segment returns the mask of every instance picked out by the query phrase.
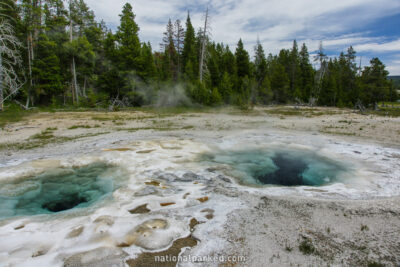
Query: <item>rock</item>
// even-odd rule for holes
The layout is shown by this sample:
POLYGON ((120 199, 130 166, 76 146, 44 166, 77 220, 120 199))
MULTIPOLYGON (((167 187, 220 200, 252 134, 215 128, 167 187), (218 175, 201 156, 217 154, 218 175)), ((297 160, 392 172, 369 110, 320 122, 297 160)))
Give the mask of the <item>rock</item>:
POLYGON ((162 173, 164 174, 159 174, 157 177, 157 179, 160 179, 165 180, 169 182, 172 182, 180 178, 174 174, 170 173, 162 173))
POLYGON ((181 181, 186 181, 190 182, 188 181, 198 180, 202 179, 202 177, 192 172, 188 172, 186 173, 182 176, 183 177, 178 179, 181 181))
POLYGON ((227 183, 232 183, 231 179, 227 178, 226 176, 220 175, 216 178, 223 180, 221 181, 223 181, 227 183))
POLYGON ((142 190, 135 193, 135 196, 145 196, 154 194, 158 194, 159 191, 152 186, 147 186, 149 187, 146 187, 142 190))

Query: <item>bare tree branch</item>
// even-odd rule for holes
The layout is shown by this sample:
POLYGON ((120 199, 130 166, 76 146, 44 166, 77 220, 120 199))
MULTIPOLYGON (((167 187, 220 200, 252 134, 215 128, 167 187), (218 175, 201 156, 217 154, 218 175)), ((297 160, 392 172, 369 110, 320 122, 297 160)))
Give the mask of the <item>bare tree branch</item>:
POLYGON ((21 57, 19 53, 19 49, 22 45, 16 37, 13 28, 9 23, 5 21, 1 21, 0 24, 0 110, 3 110, 3 105, 6 100, 17 93, 25 83, 20 80, 16 69, 21 66, 21 57))

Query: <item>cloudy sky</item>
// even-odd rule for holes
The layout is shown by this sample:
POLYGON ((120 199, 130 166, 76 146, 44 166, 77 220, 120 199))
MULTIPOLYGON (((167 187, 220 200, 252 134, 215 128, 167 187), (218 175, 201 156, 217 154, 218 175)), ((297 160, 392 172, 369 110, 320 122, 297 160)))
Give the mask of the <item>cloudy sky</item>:
POLYGON ((103 19, 111 29, 115 29, 119 23, 119 15, 126 1, 132 4, 137 21, 140 27, 140 37, 142 41, 150 41, 154 49, 158 49, 168 19, 186 21, 187 11, 191 12, 192 22, 196 29, 200 28, 205 8, 209 5, 211 16, 212 36, 213 40, 227 44, 234 50, 238 40, 242 38, 248 51, 253 55, 253 48, 258 36, 264 47, 266 53, 276 54, 282 48, 290 48, 294 39, 301 43, 305 42, 311 53, 317 49, 320 41, 322 41, 328 55, 335 56, 352 45, 355 49, 364 66, 373 57, 379 57, 386 65, 392 75, 400 75, 400 0, 200 0, 194 1, 182 0, 85 0, 94 11, 98 20, 103 19))

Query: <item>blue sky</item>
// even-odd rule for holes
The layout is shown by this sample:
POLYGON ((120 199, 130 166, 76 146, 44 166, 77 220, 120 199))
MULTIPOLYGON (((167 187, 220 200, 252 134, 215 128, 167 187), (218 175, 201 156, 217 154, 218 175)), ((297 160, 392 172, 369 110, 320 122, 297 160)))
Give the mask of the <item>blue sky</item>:
POLYGON ((229 45, 233 51, 240 37, 251 55, 258 36, 264 47, 266 53, 277 54, 281 48, 290 48, 294 39, 301 43, 305 42, 311 53, 317 49, 321 40, 328 55, 337 56, 342 51, 346 51, 351 44, 355 49, 359 60, 365 66, 372 57, 379 57, 387 67, 391 75, 400 75, 400 0, 251 0, 200 0, 196 1, 182 0, 127 0, 85 0, 95 12, 98 20, 103 19, 109 27, 114 28, 119 24, 119 15, 126 1, 132 4, 140 29, 140 37, 142 41, 151 41, 154 50, 158 50, 168 19, 185 21, 189 9, 194 26, 197 30, 202 24, 203 13, 208 4, 211 12, 212 39, 229 45))

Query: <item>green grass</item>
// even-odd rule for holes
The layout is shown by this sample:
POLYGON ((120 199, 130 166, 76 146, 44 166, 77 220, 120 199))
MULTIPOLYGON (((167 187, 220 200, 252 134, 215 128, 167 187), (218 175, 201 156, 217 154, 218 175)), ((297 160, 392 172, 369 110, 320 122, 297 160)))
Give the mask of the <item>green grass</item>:
POLYGON ((195 127, 193 126, 187 125, 189 126, 185 126, 181 128, 184 130, 187 130, 192 129, 195 127))
POLYGON ((347 136, 356 136, 356 134, 354 133, 337 132, 333 131, 323 130, 318 132, 321 132, 319 133, 328 134, 338 135, 347 136))
POLYGON ((184 128, 171 127, 165 126, 167 127, 147 127, 129 128, 116 128, 117 131, 123 131, 134 132, 144 130, 164 131, 171 131, 180 130, 184 128))
POLYGON ((307 239, 306 239, 302 241, 299 246, 299 250, 305 255, 309 255, 314 253, 315 252, 315 248, 311 240, 307 239))
POLYGON ((380 116, 398 117, 400 117, 400 107, 395 108, 387 107, 382 108, 380 106, 378 111, 373 111, 370 113, 380 116))
POLYGON ((8 143, 4 143, 0 144, 0 150, 26 150, 43 147, 49 144, 55 143, 59 144, 79 139, 87 137, 91 137, 110 133, 108 132, 96 133, 90 134, 85 134, 69 137, 58 137, 51 134, 51 135, 45 131, 41 133, 36 135, 31 136, 30 139, 26 142, 8 143))
POLYGON ((274 109, 272 110, 266 110, 265 112, 268 114, 276 115, 293 116, 302 116, 303 114, 304 113, 300 110, 292 109, 274 109))
POLYGON ((99 121, 105 122, 103 121, 112 121, 123 120, 125 119, 121 116, 115 115, 110 117, 98 116, 94 116, 90 119, 94 120, 99 121))
POLYGON ((312 108, 301 108, 297 109, 291 108, 275 108, 273 109, 265 110, 265 113, 273 115, 290 116, 297 116, 306 117, 308 118, 321 116, 328 115, 333 115, 338 113, 335 111, 327 111, 329 110, 323 111, 312 108))
POLYGON ((380 108, 382 105, 383 104, 386 106, 395 107, 400 108, 400 103, 398 102, 379 102, 378 105, 380 108))
POLYGON ((367 263, 367 267, 385 267, 386 265, 373 261, 371 261, 367 263))
POLYGON ((47 140, 53 138, 54 138, 53 132, 57 130, 57 128, 47 128, 47 129, 38 134, 36 134, 30 137, 30 139, 43 140, 47 140))
MULTIPOLYGON (((83 128, 81 129, 88 129, 93 128, 89 125, 74 125, 68 128, 70 130, 83 128)), ((99 124, 98 127, 100 127, 99 124)))
POLYGON ((38 112, 35 110, 26 111, 22 109, 17 105, 15 104, 8 104, 10 105, 5 105, 5 110, 1 112, 0 113, 0 128, 4 128, 7 124, 14 123, 21 121, 26 117, 33 113, 38 112))

